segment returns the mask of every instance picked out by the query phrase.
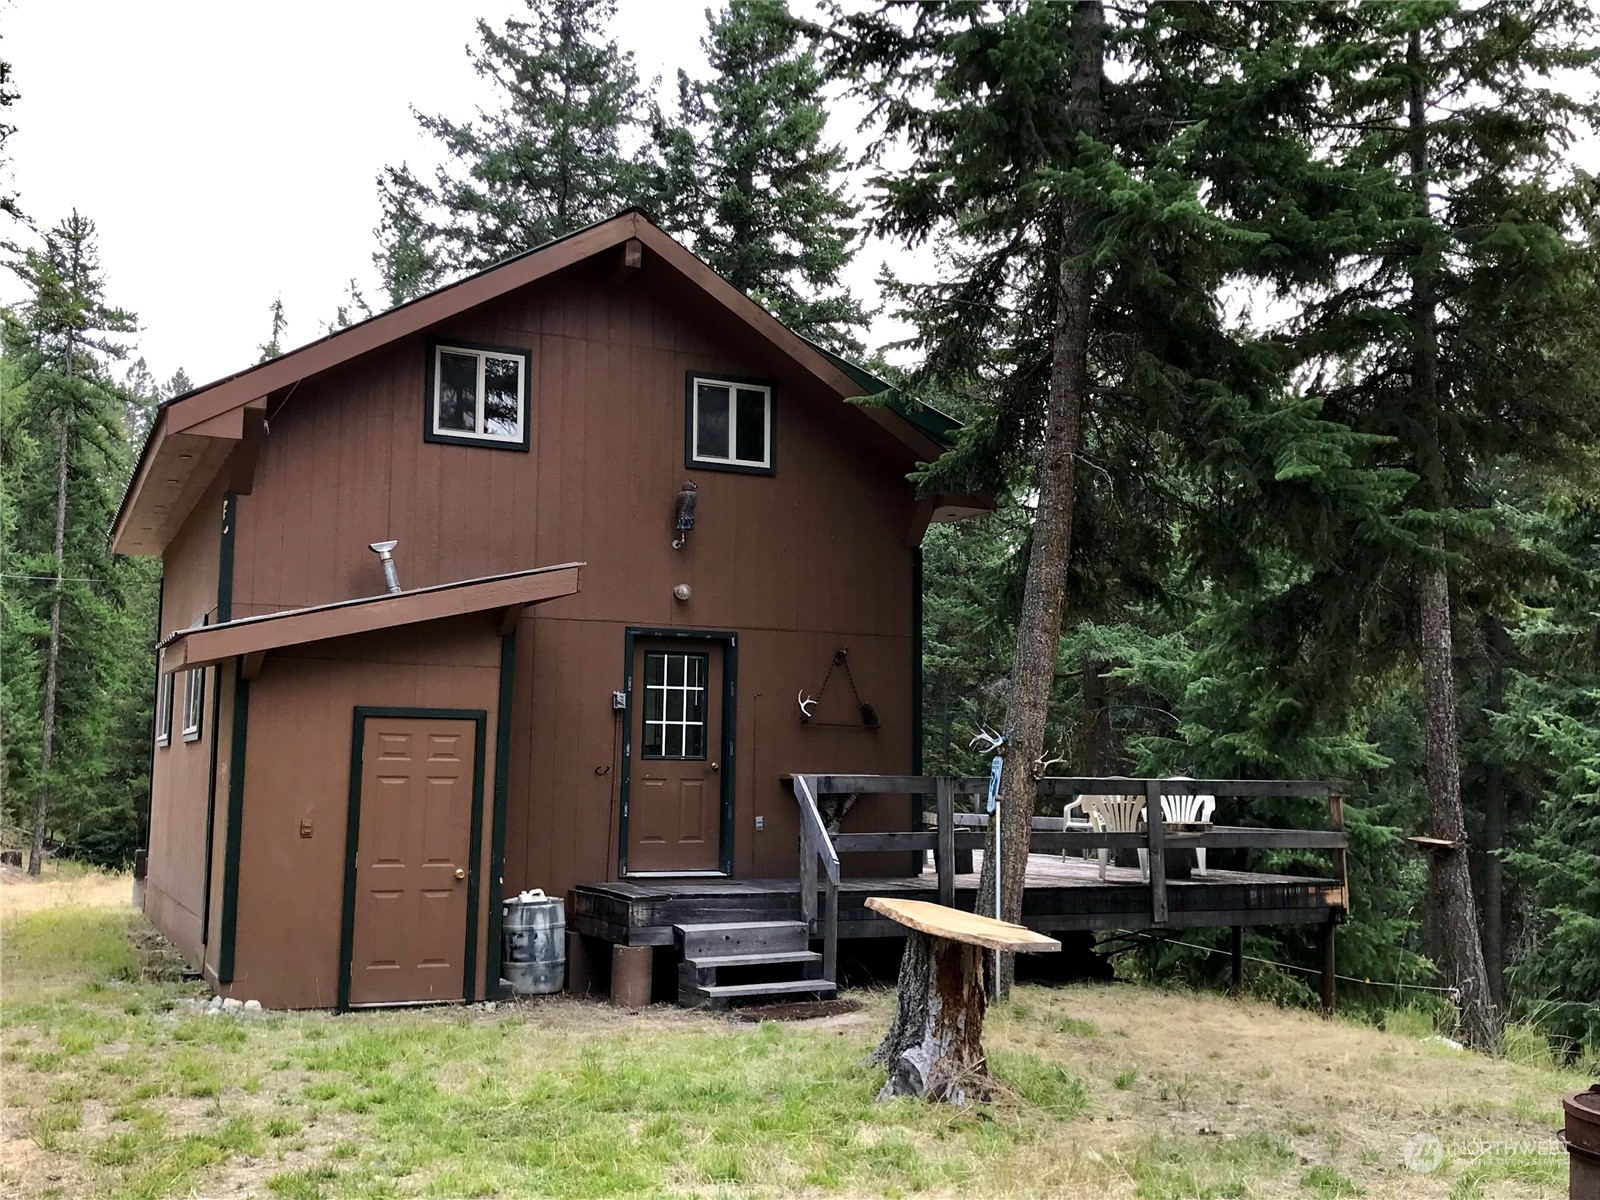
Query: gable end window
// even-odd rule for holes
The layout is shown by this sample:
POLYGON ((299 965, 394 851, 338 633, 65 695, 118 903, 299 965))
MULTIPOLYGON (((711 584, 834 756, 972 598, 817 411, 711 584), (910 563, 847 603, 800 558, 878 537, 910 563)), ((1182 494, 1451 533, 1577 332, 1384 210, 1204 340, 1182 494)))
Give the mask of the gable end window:
POLYGON ((428 346, 425 425, 424 436, 427 441, 525 450, 529 449, 528 402, 531 372, 531 353, 523 350, 455 342, 433 342, 428 346))
POLYGON ((761 474, 774 474, 774 415, 772 385, 759 381, 699 374, 689 374, 686 401, 686 466, 761 474))
POLYGON ((174 674, 164 673, 159 676, 156 705, 155 726, 155 741, 158 746, 166 746, 170 744, 174 690, 174 674))

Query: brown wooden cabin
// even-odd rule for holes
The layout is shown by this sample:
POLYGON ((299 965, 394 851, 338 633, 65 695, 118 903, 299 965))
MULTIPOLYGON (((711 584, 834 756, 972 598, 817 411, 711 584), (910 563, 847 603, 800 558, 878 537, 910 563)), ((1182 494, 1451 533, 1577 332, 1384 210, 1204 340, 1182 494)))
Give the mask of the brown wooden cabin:
MULTIPOLYGON (((953 423, 793 333, 632 210, 162 405, 113 529, 115 550, 164 559, 146 913, 220 992, 279 1008, 481 999, 498 993, 500 898, 531 887, 562 897, 589 883, 794 877, 800 817, 785 774, 804 771, 903 774, 919 769, 920 541, 929 524, 984 509, 981 497, 917 499, 907 473, 938 454, 953 423), (392 540, 401 591, 390 595, 372 543, 392 540), (684 483, 692 481, 693 529, 677 528, 684 483)), ((912 828, 911 797, 864 797, 856 816, 869 828, 912 828)), ((920 870, 905 853, 862 857, 860 870, 920 870)))

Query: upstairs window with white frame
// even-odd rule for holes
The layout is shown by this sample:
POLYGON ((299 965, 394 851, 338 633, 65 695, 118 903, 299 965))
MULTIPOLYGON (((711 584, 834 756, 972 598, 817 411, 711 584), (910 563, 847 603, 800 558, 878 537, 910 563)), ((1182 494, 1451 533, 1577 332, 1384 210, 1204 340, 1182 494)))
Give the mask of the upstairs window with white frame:
POLYGON ((159 676, 156 702, 155 725, 155 741, 158 746, 166 746, 170 744, 174 690, 174 675, 170 673, 163 673, 159 676))
POLYGON ((531 370, 531 352, 463 343, 437 342, 429 345, 425 439, 429 441, 527 450, 529 446, 528 404, 531 370))
POLYGON ((773 391, 770 385, 754 381, 691 374, 688 383, 686 444, 686 466, 755 473, 772 474, 774 469, 773 391))

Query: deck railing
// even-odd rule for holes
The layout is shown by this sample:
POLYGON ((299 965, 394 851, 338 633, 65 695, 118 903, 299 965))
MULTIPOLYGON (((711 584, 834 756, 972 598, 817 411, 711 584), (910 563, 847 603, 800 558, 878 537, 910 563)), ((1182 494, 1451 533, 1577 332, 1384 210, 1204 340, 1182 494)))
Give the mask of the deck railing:
MULTIPOLYGON (((1036 781, 1036 797, 1064 802, 1080 795, 1144 795, 1147 827, 1135 832, 1102 832, 1071 825, 1063 818, 1033 816, 1029 852, 1136 848, 1148 851, 1152 925, 1159 927, 1168 923, 1165 849, 1295 848, 1329 851, 1339 889, 1339 907, 1348 910, 1347 849, 1342 797, 1329 782, 1285 781, 1046 777, 1036 781), (1211 825, 1203 831, 1167 831, 1160 797, 1192 795, 1268 798, 1324 798, 1328 804, 1329 829, 1317 830, 1211 825)), ((988 814, 955 812, 956 796, 986 796, 988 777, 835 775, 792 775, 792 783, 801 818, 799 883, 802 915, 813 930, 818 922, 818 863, 824 873, 822 926, 825 979, 836 983, 840 853, 935 852, 938 902, 954 905, 957 852, 983 848, 988 814), (936 828, 929 830, 830 834, 819 807, 819 797, 852 794, 901 794, 935 798, 936 828)))

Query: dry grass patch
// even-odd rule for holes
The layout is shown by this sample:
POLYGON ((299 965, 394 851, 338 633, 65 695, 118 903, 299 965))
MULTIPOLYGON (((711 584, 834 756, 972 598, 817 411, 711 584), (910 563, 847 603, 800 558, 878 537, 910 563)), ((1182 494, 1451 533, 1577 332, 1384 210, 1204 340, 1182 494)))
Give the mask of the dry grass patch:
POLYGON ((349 1196, 1114 1196, 1166 1200, 1200 1197, 1560 1197, 1566 1160, 1552 1152, 1556 1095, 1583 1082, 1529 1053, 1498 1063, 1421 1043, 1416 1030, 1388 1033, 1259 1004, 1129 987, 1026 988, 991 1014, 988 1039, 1002 1099, 967 1113, 907 1100, 875 1104, 881 1073, 859 1065, 890 1017, 890 992, 861 992, 863 1012, 806 1024, 753 1026, 663 1007, 635 1015, 565 998, 484 1008, 350 1014, 273 1014, 253 1019, 201 1015, 195 986, 147 980, 124 884, 65 879, 23 887, 60 890, 19 913, 6 883, 4 945, 0 950, 0 1025, 5 1089, 0 1148, 0 1194, 36 1197, 227 1195, 302 1200, 349 1196), (1400 1164, 1402 1142, 1420 1130, 1458 1148, 1435 1175, 1417 1175, 1400 1164), (1525 1139, 1533 1153, 1475 1157, 1459 1149, 1489 1139, 1525 1139))

